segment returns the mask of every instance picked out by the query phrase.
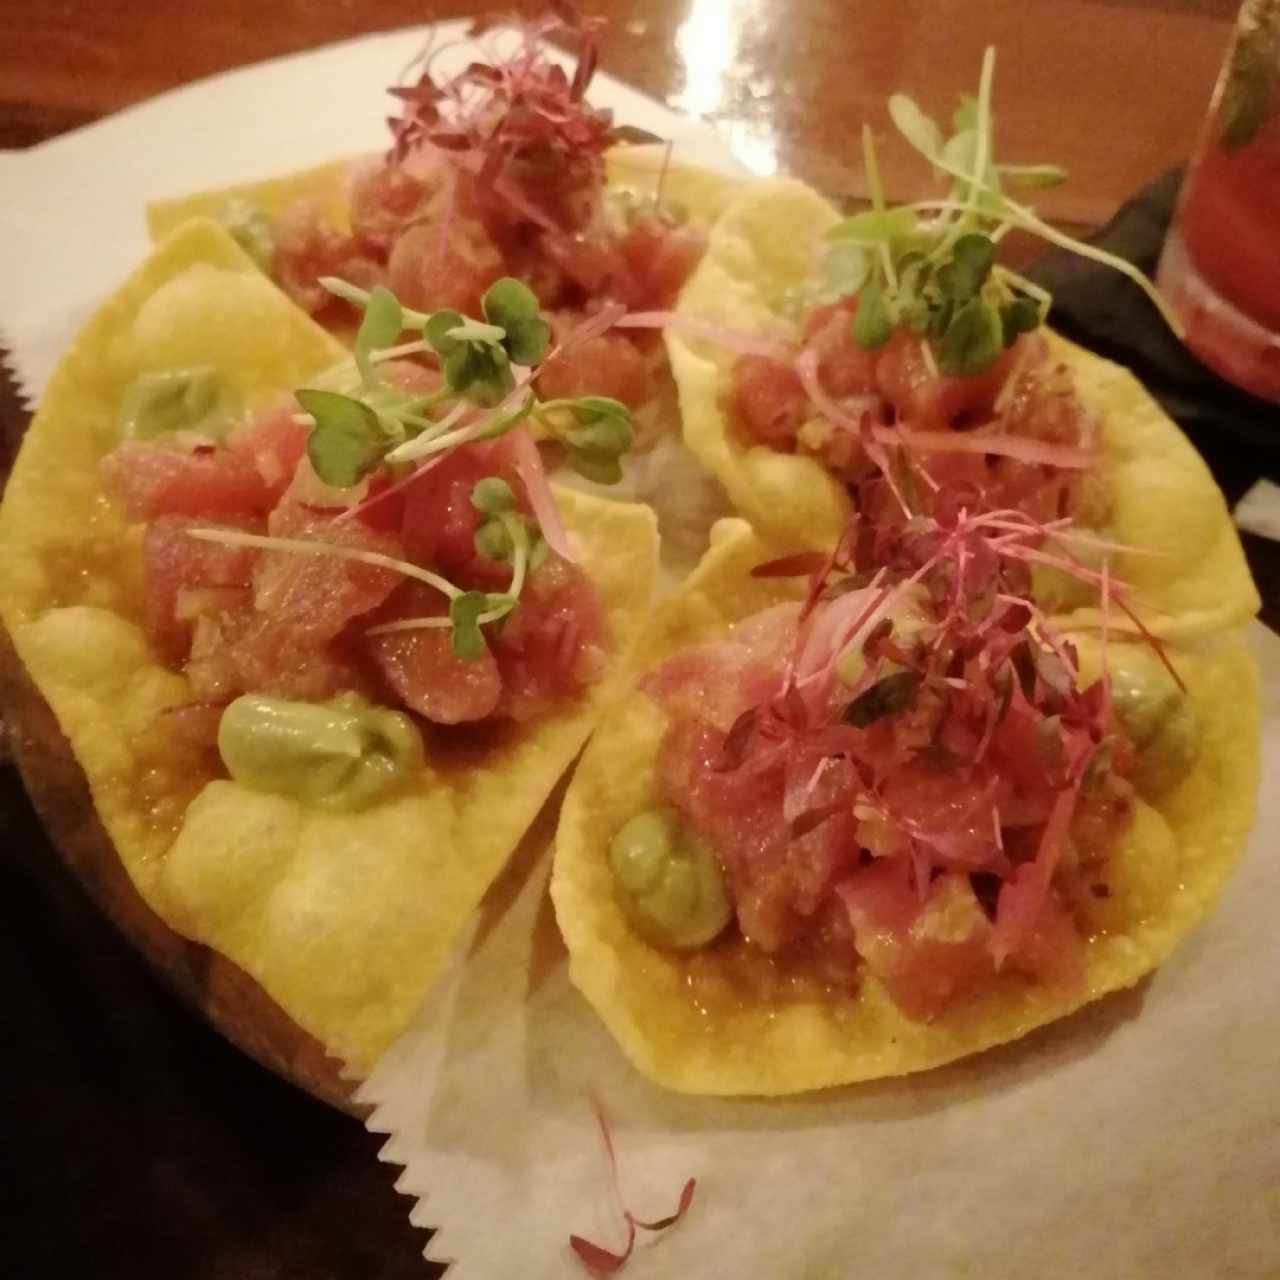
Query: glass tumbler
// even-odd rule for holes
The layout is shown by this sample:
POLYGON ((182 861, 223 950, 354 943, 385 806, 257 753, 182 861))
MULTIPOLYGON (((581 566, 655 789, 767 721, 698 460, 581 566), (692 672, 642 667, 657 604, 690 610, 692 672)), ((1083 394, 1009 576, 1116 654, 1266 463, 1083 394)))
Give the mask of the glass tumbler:
POLYGON ((1173 223, 1159 265, 1157 281, 1186 326, 1185 344, 1205 363, 1228 380, 1262 398, 1280 403, 1280 0, 1246 0, 1240 10, 1230 50, 1216 86, 1198 146, 1187 171, 1173 223))

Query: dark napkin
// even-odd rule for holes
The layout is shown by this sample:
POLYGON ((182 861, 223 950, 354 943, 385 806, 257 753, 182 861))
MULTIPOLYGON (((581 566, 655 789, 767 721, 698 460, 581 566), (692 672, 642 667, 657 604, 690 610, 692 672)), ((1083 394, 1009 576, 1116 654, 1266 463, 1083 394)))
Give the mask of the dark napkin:
MULTIPOLYGON (((1280 406, 1263 402, 1225 382, 1193 357, 1171 332, 1145 294, 1127 278, 1111 268, 1063 250, 1055 250, 1038 259, 1026 274, 1054 294, 1051 324, 1070 339, 1132 369, 1186 433, 1206 461, 1232 504, 1260 475, 1280 475, 1280 406)), ((1132 262, 1153 278, 1181 182, 1181 170, 1169 172, 1128 201, 1091 242, 1132 262)))

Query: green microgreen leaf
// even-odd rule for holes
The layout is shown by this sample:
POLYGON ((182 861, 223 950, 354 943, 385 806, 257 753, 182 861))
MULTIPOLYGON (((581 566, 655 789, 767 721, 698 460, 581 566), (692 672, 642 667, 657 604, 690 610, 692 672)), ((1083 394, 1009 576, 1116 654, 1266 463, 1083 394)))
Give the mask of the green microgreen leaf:
POLYGON ((835 240, 825 246, 822 255, 820 269, 821 281, 814 295, 814 301, 820 303, 834 303, 857 292, 865 282, 869 268, 869 258, 866 250, 857 243, 835 240))
POLYGON ((568 462, 571 468, 586 479, 604 485, 617 484, 623 476, 619 457, 613 453, 602 453, 587 449, 569 449, 568 462))
POLYGON ((509 484, 499 476, 488 476, 477 482, 472 491, 471 498, 472 506, 478 511, 486 515, 496 515, 504 511, 512 510, 515 505, 515 496, 509 484))
POLYGON ((444 359, 463 348, 464 344, 459 339, 452 337, 452 331, 460 327, 464 321, 464 317, 457 310, 443 309, 430 314, 423 331, 425 339, 435 352, 444 359))
POLYGON ((609 397, 587 396, 571 402, 571 411, 579 426, 561 430, 561 438, 572 448, 615 457, 628 451, 635 440, 631 412, 625 404, 609 397))
POLYGON ((976 296, 989 276, 995 258, 995 246, 988 236, 979 233, 970 233, 959 237, 951 248, 950 257, 935 273, 936 284, 945 296, 957 302, 964 302, 976 296))
POLYGON ((451 646, 455 656, 464 660, 477 660, 485 654, 487 648, 479 623, 480 616, 488 611, 489 603, 486 593, 475 591, 464 591, 450 601, 449 614, 452 627, 451 646))
POLYGON ((525 366, 534 366, 544 358, 550 341, 550 327, 540 314, 537 298, 525 284, 511 277, 503 277, 488 288, 481 302, 486 320, 506 331, 503 344, 512 362, 525 366))
POLYGON ((373 387, 378 379, 371 357, 372 351, 392 346, 404 328, 404 316, 399 302, 393 293, 383 286, 377 285, 370 292, 354 344, 354 355, 358 369, 366 386, 373 387))
POLYGON ((913 671, 899 671, 881 678, 848 704, 843 714, 844 722, 857 728, 865 728, 887 715, 894 714, 907 709, 911 706, 922 680, 921 674, 913 671))
POLYGON ((505 561, 511 558, 514 548, 513 540, 504 522, 496 518, 490 518, 479 525, 473 539, 475 549, 478 555, 496 561, 505 561))
POLYGON ((972 172, 976 162, 978 146, 978 133, 976 128, 967 128, 958 132, 946 141, 939 154, 944 163, 966 172, 972 172))
POLYGON ((574 415, 580 423, 588 424, 610 418, 619 419, 629 422, 631 418, 630 409, 622 402, 612 397, 597 395, 586 395, 578 398, 571 403, 574 415))
POLYGON ((842 220, 834 225, 827 233, 827 239, 831 241, 851 240, 865 242, 885 242, 892 243, 908 239, 917 232, 920 220, 913 210, 905 206, 880 210, 874 209, 865 210, 842 220))
POLYGON ((993 364, 1004 348, 1003 333, 1000 315, 991 304, 978 296, 957 308, 942 338, 938 359, 939 367, 943 373, 953 376, 968 376, 983 372, 993 364))
POLYGON ((866 282, 858 297, 858 301, 852 327, 853 336, 858 345, 866 349, 874 349, 884 344, 891 335, 893 324, 892 317, 878 280, 872 275, 866 282))
MULTIPOLYGON (((516 302, 512 330, 504 326, 469 321, 454 310, 447 309, 431 314, 424 326, 424 338, 440 358, 446 385, 454 392, 484 406, 496 404, 512 390, 515 384, 510 363, 525 363, 538 339, 533 330, 538 326, 546 327, 539 317, 519 319, 521 304, 516 302)), ((498 294, 497 312, 502 313, 516 293, 509 289, 498 294)), ((486 299, 501 285, 512 285, 528 294, 524 286, 513 280, 499 280, 486 295, 486 299)))
POLYGON ((940 152, 943 142, 941 131, 935 121, 923 112, 916 102, 906 94, 896 93, 889 98, 888 107, 891 118, 899 131, 913 147, 931 160, 940 152))
POLYGON ((307 455, 316 474, 325 483, 342 489, 354 485, 380 462, 387 448, 387 440, 372 409, 357 399, 334 392, 316 389, 303 389, 296 392, 298 403, 316 420, 307 440, 307 455))
POLYGON ((940 299, 931 306, 928 326, 926 332, 929 337, 941 339, 951 324, 955 309, 955 304, 949 299, 940 299))
POLYGON ((899 300, 899 320, 914 334, 921 337, 926 336, 930 330, 934 314, 926 300, 918 296, 912 296, 899 300))
POLYGON ((487 440, 498 438, 529 415, 535 406, 537 399, 531 390, 519 404, 504 412, 492 414, 482 429, 469 438, 480 440, 487 440))
POLYGON ((548 545, 543 537, 539 536, 533 542, 529 555, 529 572, 534 572, 545 562, 549 553, 548 545))
POLYGON ((978 120, 978 105, 977 98, 970 94, 962 94, 952 117, 953 132, 957 133, 976 128, 978 120))
POLYGON ((535 318, 539 315, 539 307, 536 295, 522 282, 512 277, 502 277, 489 286, 482 298, 482 307, 486 320, 490 323, 507 329, 525 320, 535 318))
POLYGON ((1031 332, 1039 326, 1041 320, 1039 307, 1032 299, 1018 297, 1001 308, 1000 313, 1004 347, 1011 346, 1022 333, 1031 332))

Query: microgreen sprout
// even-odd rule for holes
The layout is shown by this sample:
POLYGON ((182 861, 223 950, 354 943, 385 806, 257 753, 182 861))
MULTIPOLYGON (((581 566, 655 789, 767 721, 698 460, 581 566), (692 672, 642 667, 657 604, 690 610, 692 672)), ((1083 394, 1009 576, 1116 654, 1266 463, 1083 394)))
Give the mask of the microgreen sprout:
POLYGON ((532 391, 521 393, 519 369, 538 367, 548 354, 550 329, 531 290, 513 277, 497 280, 482 297, 482 318, 468 317, 448 308, 428 314, 405 307, 382 285, 367 291, 330 276, 321 281, 329 291, 363 309, 352 363, 334 372, 337 388, 303 390, 297 398, 315 425, 308 442, 309 461, 322 481, 340 488, 354 485, 381 463, 406 464, 466 443, 497 438, 536 411, 548 435, 565 438, 572 466, 608 484, 620 478, 619 456, 632 446, 630 412, 618 402, 601 396, 559 401, 541 407, 532 391), (439 360, 443 384, 433 393, 413 393, 384 380, 379 367, 389 359, 432 354, 439 360), (550 408, 567 408, 576 429, 596 431, 592 440, 555 430, 550 408), (431 417, 429 411, 447 401, 453 405, 442 417, 431 417), (405 330, 419 334, 415 340, 393 346, 405 330), (476 418, 475 409, 490 411, 476 418))
POLYGON ((386 622, 369 629, 369 635, 448 627, 455 656, 475 661, 487 651, 482 626, 502 622, 517 605, 529 574, 545 560, 552 545, 562 557, 572 558, 534 440, 521 423, 535 418, 542 431, 565 446, 571 464, 584 475, 608 484, 621 478, 620 458, 632 445, 634 434, 629 408, 611 397, 587 396, 539 402, 531 384, 548 355, 551 332, 532 291, 514 278, 497 280, 482 297, 482 319, 446 309, 429 314, 405 307, 386 287, 364 290, 339 279, 325 278, 327 289, 363 310, 351 360, 326 373, 323 386, 300 389, 295 395, 310 428, 307 456, 319 480, 337 488, 352 488, 381 466, 389 470, 394 483, 355 511, 406 485, 449 450, 512 433, 514 466, 534 515, 520 511, 512 484, 496 474, 477 481, 470 499, 483 518, 474 536, 476 554, 511 567, 508 590, 498 593, 463 589, 440 575, 403 560, 326 541, 282 538, 215 529, 192 530, 192 536, 229 545, 359 562, 390 569, 431 586, 447 600, 446 612, 386 622), (416 355, 438 358, 442 385, 428 392, 409 390, 383 378, 387 360, 416 355), (405 331, 419 336, 400 343, 405 331))
POLYGON ((376 413, 369 405, 357 399, 321 389, 302 389, 295 394, 299 404, 314 419, 315 425, 307 438, 307 453, 314 470, 325 483, 338 487, 348 487, 355 484, 380 461, 385 449, 385 438, 376 413))
POLYGON ((559 399, 541 403, 538 408, 539 420, 548 434, 566 446, 568 464, 585 478, 604 484, 615 484, 621 477, 620 459, 631 447, 635 439, 631 411, 621 401, 605 396, 585 396, 575 399, 559 399))
POLYGON ((991 367, 1007 347, 1045 321, 1050 299, 1044 291, 994 262, 996 245, 1012 227, 1028 230, 1052 243, 1111 266, 1131 277, 1149 294, 1176 332, 1179 323, 1145 277, 1131 263, 1074 239, 1043 222, 1031 208, 1006 196, 1003 187, 1044 188, 1064 180, 1066 171, 1053 164, 1003 164, 995 161, 992 100, 995 54, 989 47, 984 55, 977 97, 965 96, 953 116, 950 135, 907 94, 893 94, 889 101, 889 115, 901 136, 930 163, 936 176, 952 179, 949 198, 895 207, 886 206, 870 131, 863 130, 864 165, 872 208, 845 219, 830 228, 818 301, 830 302, 857 292, 852 334, 860 346, 871 350, 883 344, 900 325, 923 339, 926 357, 945 375, 974 375, 991 367))
POLYGON ((428 316, 422 332, 427 343, 440 358, 446 386, 455 393, 484 406, 496 404, 509 394, 515 384, 512 365, 536 366, 546 355, 551 330, 540 314, 535 295, 521 282, 507 276, 491 285, 482 299, 483 323, 463 317, 458 311, 445 309, 428 316))

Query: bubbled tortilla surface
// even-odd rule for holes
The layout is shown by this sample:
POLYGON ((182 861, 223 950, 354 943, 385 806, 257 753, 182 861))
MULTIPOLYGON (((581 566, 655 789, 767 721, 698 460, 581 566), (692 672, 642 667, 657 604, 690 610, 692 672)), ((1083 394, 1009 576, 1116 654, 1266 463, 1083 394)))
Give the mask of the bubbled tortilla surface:
POLYGON ((71 743, 122 863, 147 903, 175 930, 220 952, 253 976, 296 1022, 359 1073, 365 1071, 411 1017, 446 950, 583 742, 624 666, 656 577, 657 535, 649 510, 572 494, 558 495, 572 542, 604 599, 613 647, 607 675, 591 692, 505 736, 470 762, 432 761, 398 794, 359 813, 329 813, 227 781, 214 754, 185 746, 167 727, 166 711, 190 700, 185 678, 161 665, 144 639, 140 532, 100 490, 97 463, 116 444, 115 409, 124 389, 142 372, 179 364, 214 363, 252 406, 303 384, 346 353, 264 277, 224 231, 210 220, 186 221, 98 312, 61 362, 27 435, 0 507, 0 607, 17 651, 71 743))
POLYGON ((147 229, 154 243, 163 240, 191 218, 209 218, 217 221, 229 216, 238 208, 248 207, 273 218, 303 204, 335 231, 346 232, 350 225, 347 189, 356 161, 336 161, 274 178, 203 191, 153 202, 146 207, 147 229))
MULTIPOLYGON (((1006 972, 985 995, 926 1024, 907 1019, 870 976, 855 997, 813 997, 765 1006, 725 1001, 696 1006, 685 984, 685 965, 679 958, 648 945, 631 929, 616 899, 606 854, 610 838, 631 816, 656 804, 655 764, 666 716, 648 696, 634 692, 595 734, 569 786, 557 836, 552 888, 557 918, 569 948, 571 976, 633 1063, 656 1082, 688 1093, 779 1095, 918 1071, 1016 1038, 1112 991, 1130 986, 1156 967, 1211 906, 1242 851, 1252 819, 1259 774, 1259 701, 1256 672, 1240 638, 1232 633, 1176 658, 1203 726, 1200 756, 1191 774, 1154 807, 1139 801, 1133 822, 1113 852, 1111 877, 1116 896, 1086 949, 1086 989, 1067 996, 1006 972)), ((714 640, 733 622, 786 597, 797 585, 747 575, 773 552, 739 520, 718 525, 712 548, 684 588, 665 603, 643 645, 646 666, 682 647, 714 640)))
MULTIPOLYGON (((1197 452, 1131 373, 1050 333, 1051 356, 1071 368, 1080 397, 1099 419, 1102 451, 1097 467, 1108 515, 1097 534, 1136 550, 1113 555, 1111 571, 1132 588, 1132 599, 1145 624, 1163 636, 1191 636, 1220 630, 1250 618, 1261 605, 1222 495, 1197 452)), ((667 332, 688 447, 722 483, 738 511, 777 549, 829 548, 842 530, 851 505, 844 487, 814 457, 784 453, 740 439, 732 417, 732 368, 737 356, 725 348, 667 332)), ((745 185, 712 229, 708 252, 680 295, 679 312, 738 331, 786 340, 798 337, 790 302, 811 280, 824 235, 839 218, 833 206, 806 185, 791 179, 768 179, 745 185)), ((1096 626, 1099 611, 1085 607, 1059 619, 1059 627, 1096 626)), ((1127 625, 1113 609, 1112 626, 1127 625)))

